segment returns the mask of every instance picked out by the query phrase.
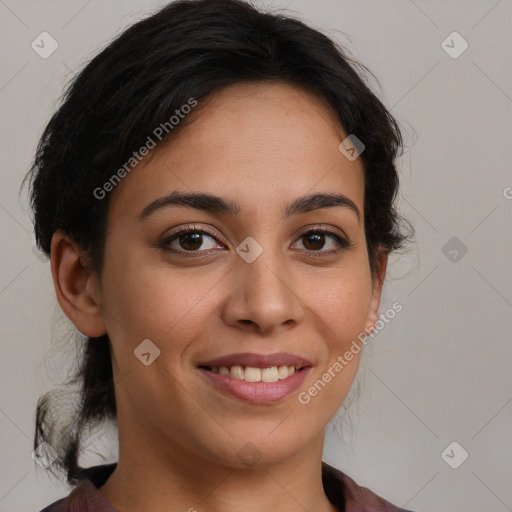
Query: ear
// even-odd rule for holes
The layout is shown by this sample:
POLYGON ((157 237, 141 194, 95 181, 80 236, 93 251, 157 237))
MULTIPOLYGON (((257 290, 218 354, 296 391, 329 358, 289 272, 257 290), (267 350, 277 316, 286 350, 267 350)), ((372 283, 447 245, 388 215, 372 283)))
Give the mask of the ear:
POLYGON ((365 325, 365 331, 369 333, 375 329, 375 325, 379 319, 379 312, 382 288, 384 283, 388 259, 388 255, 383 252, 379 252, 377 258, 377 267, 375 276, 372 283, 372 293, 369 308, 365 325))
POLYGON ((54 286, 59 304, 66 315, 80 332, 89 337, 97 337, 106 333, 106 328, 103 318, 100 301, 99 284, 98 279, 95 273, 91 273, 83 263, 85 259, 76 242, 62 230, 57 230, 53 235, 51 245, 51 268, 54 286))

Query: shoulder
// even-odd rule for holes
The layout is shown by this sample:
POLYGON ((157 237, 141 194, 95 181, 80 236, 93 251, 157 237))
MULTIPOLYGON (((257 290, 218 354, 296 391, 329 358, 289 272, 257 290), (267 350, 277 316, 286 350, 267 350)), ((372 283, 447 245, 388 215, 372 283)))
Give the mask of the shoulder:
POLYGON ((338 507, 346 512, 410 512, 412 511, 397 507, 374 493, 369 489, 359 485, 351 478, 339 470, 323 462, 322 464, 324 480, 324 486, 326 494, 332 503, 336 506, 343 500, 343 508, 338 507))
POLYGON ((98 490, 103 484, 116 466, 115 464, 108 464, 85 469, 81 473, 81 479, 67 496, 49 505, 39 512, 117 512, 112 506, 103 496, 98 490))
POLYGON ((84 512, 88 509, 83 508, 83 504, 86 504, 87 481, 83 481, 76 485, 70 493, 65 497, 47 506, 39 512, 72 512, 84 510, 84 512), (79 506, 81 502, 82 506, 79 506))

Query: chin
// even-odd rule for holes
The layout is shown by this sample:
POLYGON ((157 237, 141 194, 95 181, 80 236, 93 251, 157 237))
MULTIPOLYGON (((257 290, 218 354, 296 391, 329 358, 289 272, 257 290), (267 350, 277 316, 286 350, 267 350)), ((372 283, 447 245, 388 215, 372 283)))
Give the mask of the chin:
POLYGON ((221 465, 235 469, 254 469, 267 467, 275 465, 287 460, 292 459, 300 453, 305 444, 303 439, 292 439, 283 431, 283 435, 270 437, 265 433, 259 435, 246 435, 234 436, 225 441, 227 443, 222 446, 221 442, 209 447, 208 451, 211 455, 212 460, 221 465))

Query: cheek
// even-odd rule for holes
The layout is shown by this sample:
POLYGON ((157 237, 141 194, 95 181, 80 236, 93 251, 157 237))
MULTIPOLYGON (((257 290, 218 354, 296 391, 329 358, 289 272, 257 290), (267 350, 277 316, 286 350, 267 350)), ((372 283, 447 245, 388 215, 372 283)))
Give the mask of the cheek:
POLYGON ((189 361, 184 361, 188 356, 188 349, 196 346, 195 342, 208 337, 212 333, 207 324, 212 323, 219 300, 217 295, 222 286, 222 277, 226 270, 219 268, 171 269, 170 265, 162 261, 157 264, 149 264, 147 251, 126 251, 123 261, 105 270, 105 302, 108 312, 106 322, 116 359, 122 373, 139 367, 140 363, 134 356, 134 351, 144 340, 149 339, 160 351, 160 356, 156 361, 163 371, 182 374, 189 361))
POLYGON ((359 364, 361 352, 358 336, 364 329, 371 297, 370 277, 364 271, 360 273, 355 272, 350 276, 331 278, 328 287, 324 287, 323 294, 317 290, 309 295, 311 305, 315 313, 315 330, 320 333, 324 341, 324 357, 314 379, 304 388, 298 397, 300 411, 309 412, 301 416, 302 428, 313 429, 323 426, 329 421, 342 404, 355 378, 359 364))
POLYGON ((173 337, 187 325, 189 316, 197 315, 196 308, 202 300, 207 303, 207 297, 203 297, 205 293, 204 282, 200 289, 201 294, 194 284, 194 279, 170 278, 169 273, 162 272, 146 267, 139 266, 135 271, 126 270, 125 276, 129 275, 130 279, 124 278, 118 284, 111 283, 115 290, 108 299, 112 311, 116 316, 114 322, 122 323, 125 331, 123 335, 135 340, 148 338, 163 344, 169 337, 173 337))
POLYGON ((323 286, 310 287, 304 294, 305 301, 313 311, 316 323, 316 330, 323 335, 331 350, 342 351, 346 345, 350 345, 364 329, 371 300, 371 283, 369 274, 363 267, 359 270, 354 268, 352 272, 348 272, 334 276, 330 276, 322 281, 323 286))

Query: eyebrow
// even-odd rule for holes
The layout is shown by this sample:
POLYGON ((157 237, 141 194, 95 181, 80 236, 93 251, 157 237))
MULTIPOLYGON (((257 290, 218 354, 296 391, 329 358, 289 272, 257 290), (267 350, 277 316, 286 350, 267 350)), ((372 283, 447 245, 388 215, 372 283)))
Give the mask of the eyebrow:
MULTIPOLYGON (((240 213, 241 209, 240 204, 236 201, 231 199, 227 199, 207 193, 174 191, 163 197, 157 199, 147 205, 137 217, 137 221, 142 221, 158 210, 174 206, 184 206, 193 208, 215 214, 221 214, 236 215, 240 213)), ((294 215, 304 213, 323 208, 342 207, 346 208, 355 213, 359 222, 362 218, 359 210, 353 201, 344 195, 340 194, 326 193, 314 193, 297 198, 285 207, 283 214, 283 218, 288 218, 294 215)))

